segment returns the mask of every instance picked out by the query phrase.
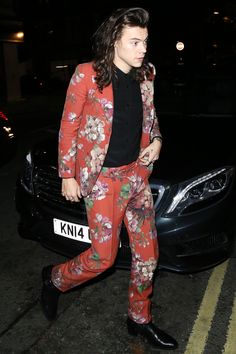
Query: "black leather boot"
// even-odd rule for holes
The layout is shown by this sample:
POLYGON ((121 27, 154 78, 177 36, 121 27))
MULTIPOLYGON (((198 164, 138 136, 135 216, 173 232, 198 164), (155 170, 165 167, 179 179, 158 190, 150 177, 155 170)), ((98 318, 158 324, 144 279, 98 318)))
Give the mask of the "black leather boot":
POLYGON ((178 344, 176 340, 166 333, 159 329, 151 322, 147 324, 140 324, 135 322, 129 318, 127 320, 127 325, 128 333, 134 336, 136 336, 139 334, 146 338, 151 345, 157 348, 161 349, 172 350, 177 348, 178 344))
POLYGON ((44 267, 42 271, 42 278, 43 284, 41 294, 41 304, 43 312, 47 319, 51 321, 55 319, 57 315, 57 310, 59 297, 61 293, 61 291, 57 288, 56 288, 52 282, 51 278, 51 274, 53 266, 54 265, 50 265, 45 267, 44 267))

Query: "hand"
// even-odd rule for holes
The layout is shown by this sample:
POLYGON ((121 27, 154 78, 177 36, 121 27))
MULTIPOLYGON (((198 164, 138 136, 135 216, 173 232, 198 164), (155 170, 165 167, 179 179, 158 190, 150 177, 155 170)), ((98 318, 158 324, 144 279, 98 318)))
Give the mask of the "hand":
POLYGON ((67 199, 65 200, 69 200, 73 202, 79 202, 82 197, 81 193, 80 188, 75 178, 66 178, 62 179, 62 195, 67 199))
POLYGON ((161 150, 162 142, 158 140, 154 140, 153 142, 140 153, 139 158, 142 163, 147 166, 155 161, 159 159, 160 152, 161 150))

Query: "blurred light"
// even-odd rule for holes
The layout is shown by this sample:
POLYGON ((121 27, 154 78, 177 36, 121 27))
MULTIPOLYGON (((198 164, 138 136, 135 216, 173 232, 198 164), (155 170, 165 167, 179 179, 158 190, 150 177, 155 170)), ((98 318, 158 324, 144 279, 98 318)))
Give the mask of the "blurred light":
POLYGON ((24 32, 21 31, 16 33, 16 37, 19 39, 23 39, 24 37, 24 32))
POLYGON ((218 48, 218 45, 219 44, 215 43, 212 45, 214 48, 218 48))
POLYGON ((213 14, 215 15, 219 15, 219 11, 214 11, 213 14))
POLYGON ((224 22, 227 23, 231 23, 232 22, 230 18, 228 16, 224 16, 223 19, 224 22))
POLYGON ((57 65, 56 68, 57 69, 67 68, 69 66, 67 65, 57 65))
POLYGON ((11 132, 11 128, 9 127, 3 126, 3 128, 7 133, 11 132))
POLYGON ((7 121, 8 121, 8 119, 2 111, 0 111, 0 118, 2 118, 7 121))
POLYGON ((184 43, 179 41, 178 41, 176 45, 176 49, 179 51, 182 51, 184 48, 184 43))
POLYGON ((13 135, 12 131, 10 127, 3 126, 3 128, 7 133, 9 138, 11 139, 14 137, 14 133, 13 135))

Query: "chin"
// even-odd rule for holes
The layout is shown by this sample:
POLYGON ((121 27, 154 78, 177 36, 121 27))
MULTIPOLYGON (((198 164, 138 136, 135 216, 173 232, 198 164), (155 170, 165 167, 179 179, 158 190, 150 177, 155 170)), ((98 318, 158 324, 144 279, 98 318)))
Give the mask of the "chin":
POLYGON ((138 63, 133 64, 134 69, 135 68, 138 68, 142 66, 142 62, 138 63))

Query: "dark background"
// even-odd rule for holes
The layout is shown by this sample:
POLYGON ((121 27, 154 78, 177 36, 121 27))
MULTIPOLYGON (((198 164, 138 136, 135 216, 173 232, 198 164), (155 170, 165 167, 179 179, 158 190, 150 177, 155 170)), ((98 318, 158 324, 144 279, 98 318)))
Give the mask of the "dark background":
MULTIPOLYGON (((153 3, 153 1, 121 1, 89 3, 76 0, 39 0, 34 1, 22 0, 3 1, 2 4, 11 3, 11 16, 5 12, 0 10, 0 29, 6 32, 14 29, 13 21, 24 34, 24 40, 17 45, 18 59, 20 64, 27 64, 24 70, 20 75, 20 94, 22 98, 35 94, 45 93, 53 90, 64 89, 77 63, 92 60, 91 43, 92 35, 100 23, 117 7, 142 6, 150 12, 150 24, 149 59, 156 65, 159 79, 161 95, 168 95, 168 81, 175 84, 179 82, 179 87, 201 75, 227 75, 235 78, 236 36, 236 3, 232 0, 219 1, 215 0, 207 1, 165 1, 153 3), (176 46, 177 41, 183 41, 185 46, 183 51, 177 51, 176 46), (56 69, 56 65, 67 65, 63 68, 56 69)), ((4 66, 8 65, 3 58, 0 62, 2 75, 1 80, 0 102, 9 102, 9 95, 6 89, 8 79, 4 75, 4 66)), ((0 42, 0 46, 7 41, 6 36, 0 42)))

